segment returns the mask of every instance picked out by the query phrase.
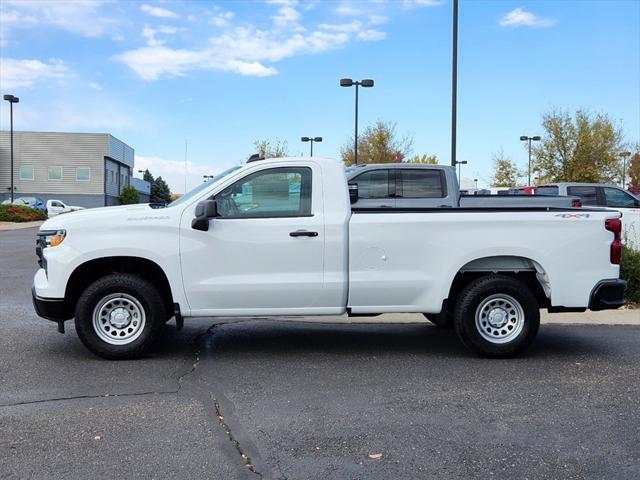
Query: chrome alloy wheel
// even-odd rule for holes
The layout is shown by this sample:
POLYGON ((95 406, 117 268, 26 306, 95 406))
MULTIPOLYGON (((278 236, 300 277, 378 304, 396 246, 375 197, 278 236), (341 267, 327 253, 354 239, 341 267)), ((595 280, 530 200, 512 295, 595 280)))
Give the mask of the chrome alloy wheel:
POLYGON ((144 309, 138 300, 129 294, 123 293, 115 293, 102 298, 97 304, 93 312, 93 327, 95 332, 101 340, 113 345, 125 345, 134 341, 140 336, 144 329, 146 319, 144 309))
POLYGON ((475 317, 475 325, 478 332, 484 339, 492 343, 499 344, 508 343, 519 335, 524 327, 525 317, 524 310, 518 301, 509 295, 503 294, 495 294, 486 298, 481 302, 476 310, 475 317))

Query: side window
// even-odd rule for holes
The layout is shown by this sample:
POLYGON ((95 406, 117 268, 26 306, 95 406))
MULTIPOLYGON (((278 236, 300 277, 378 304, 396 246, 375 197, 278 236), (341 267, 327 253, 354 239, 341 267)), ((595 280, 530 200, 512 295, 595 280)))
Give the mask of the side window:
POLYGON ((77 167, 76 170, 76 181, 89 181, 90 179, 90 167, 77 167))
POLYGON ((62 180, 63 176, 62 170, 62 166, 50 166, 48 169, 48 179, 51 180, 58 181, 62 180))
POLYGON ((581 198, 583 205, 592 205, 590 206, 598 205, 597 191, 595 186, 571 186, 566 189, 569 196, 577 196, 581 198))
POLYGON ((378 169, 365 172, 351 180, 350 183, 358 183, 358 197, 364 199, 389 198, 389 170, 383 169, 378 169))
POLYGON ((631 208, 639 206, 639 202, 635 199, 629 194, 621 190, 614 188, 610 188, 604 187, 604 193, 606 201, 606 205, 610 207, 614 207, 631 208))
POLYGON ((444 172, 436 169, 398 169, 399 181, 397 196, 405 198, 442 198, 446 196, 446 185, 444 179, 444 172))
POLYGON ((312 170, 307 167, 286 167, 263 170, 250 175, 236 182, 216 195, 219 217, 226 218, 287 217, 306 216, 311 215, 311 198, 312 170))
POLYGON ((536 187, 534 191, 535 195, 558 195, 559 193, 559 188, 556 186, 543 186, 539 187, 536 187))
POLYGON ((63 207, 63 206, 60 202, 54 201, 52 201, 52 207, 63 207))
POLYGON ((34 168, 35 167, 31 166, 24 165, 20 167, 19 172, 19 176, 20 180, 34 180, 34 168))

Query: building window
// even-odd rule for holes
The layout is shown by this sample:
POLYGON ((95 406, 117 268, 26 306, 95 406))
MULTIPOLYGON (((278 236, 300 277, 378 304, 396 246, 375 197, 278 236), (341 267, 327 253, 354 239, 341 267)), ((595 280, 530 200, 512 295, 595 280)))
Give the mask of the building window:
POLYGON ((76 170, 76 180, 79 181, 89 181, 90 179, 90 167, 77 167, 76 170))
POLYGON ((62 166, 50 166, 48 170, 48 179, 51 180, 58 181, 62 180, 63 177, 62 166))
POLYGON ((20 180, 34 180, 34 168, 33 166, 23 165, 24 166, 20 166, 19 175, 20 180))

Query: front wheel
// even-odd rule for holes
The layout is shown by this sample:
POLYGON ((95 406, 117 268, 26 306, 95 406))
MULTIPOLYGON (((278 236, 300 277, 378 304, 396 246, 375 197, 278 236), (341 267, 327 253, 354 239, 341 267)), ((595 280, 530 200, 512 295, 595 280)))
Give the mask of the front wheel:
POLYGON ((75 325, 79 338, 88 349, 101 357, 109 359, 130 359, 139 357, 147 353, 159 338, 162 332, 166 317, 164 303, 160 294, 154 285, 140 277, 128 274, 110 274, 95 281, 80 295, 75 312, 75 325))
POLYGON ((454 315, 454 328, 461 341, 470 349, 486 357, 500 358, 514 356, 525 350, 536 337, 539 327, 539 307, 535 295, 527 285, 519 280, 505 275, 489 275, 476 280, 468 285, 459 296, 454 315))

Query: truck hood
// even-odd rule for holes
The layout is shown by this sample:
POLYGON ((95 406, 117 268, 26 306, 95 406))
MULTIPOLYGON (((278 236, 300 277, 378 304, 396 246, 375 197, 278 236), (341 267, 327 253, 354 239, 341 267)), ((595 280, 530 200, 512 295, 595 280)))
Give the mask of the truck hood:
POLYGON ((66 229, 72 227, 90 228, 94 226, 117 225, 123 225, 133 218, 145 219, 149 217, 161 217, 165 209, 161 208, 152 208, 147 204, 135 204, 133 205, 127 205, 85 209, 78 210, 62 214, 49 219, 41 226, 41 230, 49 230, 66 229))

